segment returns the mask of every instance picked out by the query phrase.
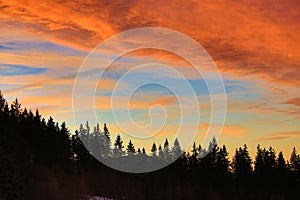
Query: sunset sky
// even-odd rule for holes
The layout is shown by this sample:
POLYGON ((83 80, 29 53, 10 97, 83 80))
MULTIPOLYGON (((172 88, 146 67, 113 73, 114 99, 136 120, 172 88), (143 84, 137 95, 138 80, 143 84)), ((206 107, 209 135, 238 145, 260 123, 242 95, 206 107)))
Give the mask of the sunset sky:
MULTIPOLYGON (((71 130, 75 130, 72 111, 72 90, 77 71, 85 58, 93 48, 106 39, 120 32, 135 28, 148 27, 160 27, 179 31, 197 41, 209 54, 220 71, 223 78, 227 95, 227 114, 224 128, 218 143, 226 144, 232 156, 235 148, 247 143, 253 156, 257 143, 267 147, 271 145, 278 151, 282 149, 287 157, 294 145, 300 152, 300 11, 300 4, 299 0, 277 1, 263 1, 259 0, 249 1, 202 0, 172 1, 145 1, 141 0, 123 1, 74 0, 68 1, 0 0, 0 88, 9 102, 17 97, 26 108, 38 109, 46 117, 52 116, 59 122, 66 121, 71 130)), ((112 118, 108 99, 120 75, 129 67, 141 64, 146 61, 162 63, 175 69, 185 76, 195 90, 200 101, 199 105, 204 116, 198 129, 197 144, 201 142, 207 130, 210 107, 210 100, 203 80, 195 77, 192 67, 180 57, 158 50, 146 50, 148 51, 132 52, 115 61, 97 89, 96 104, 100 123, 107 123, 114 137, 118 133, 122 134, 112 118)), ((166 88, 154 86, 145 86, 135 94, 130 105, 133 120, 141 124, 150 122, 147 116, 149 106, 160 104, 167 109, 168 119, 164 129, 152 140, 161 143, 165 137, 171 137, 178 125, 178 101, 166 88)), ((135 145, 150 148, 151 144, 141 141, 135 145)), ((165 78, 159 69, 156 77, 165 78)), ((142 37, 138 35, 135 42, 142 41, 142 37)), ((188 131, 189 124, 184 125, 188 131)))

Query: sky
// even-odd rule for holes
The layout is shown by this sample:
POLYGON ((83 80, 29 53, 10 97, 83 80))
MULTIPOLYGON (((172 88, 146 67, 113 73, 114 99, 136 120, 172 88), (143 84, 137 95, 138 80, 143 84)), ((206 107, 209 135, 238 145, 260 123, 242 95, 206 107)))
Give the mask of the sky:
MULTIPOLYGON (((132 0, 102 1, 95 0, 77 1, 42 0, 37 3, 32 0, 0 0, 0 88, 9 102, 17 97, 26 108, 37 109, 46 117, 52 116, 59 122, 66 121, 72 131, 76 130, 72 110, 72 93, 77 71, 90 51, 103 41, 114 35, 130 29, 146 27, 158 27, 171 29, 187 35, 199 43, 211 57, 223 77, 227 99, 227 112, 224 127, 219 139, 219 143, 226 144, 232 156, 235 148, 247 143, 253 156, 257 144, 267 147, 271 145, 278 151, 282 150, 288 157, 293 146, 300 149, 300 9, 299 0, 275 1, 233 1, 218 0, 157 1, 132 0)), ((195 140, 200 144, 207 131, 211 109, 209 92, 202 77, 196 76, 193 67, 186 60, 165 51, 149 49, 128 53, 113 62, 99 83, 96 92, 95 103, 100 123, 107 123, 113 135, 120 134, 128 141, 129 137, 116 124, 111 111, 110 98, 116 84, 120 86, 115 110, 124 111, 124 92, 129 85, 134 86, 134 80, 152 77, 156 80, 168 80, 183 92, 187 90, 179 82, 179 77, 170 76, 162 70, 153 66, 149 75, 140 71, 132 75, 129 81, 119 81, 123 74, 135 66, 145 63, 160 63, 176 70, 185 77, 195 91, 201 112, 201 117, 195 140)), ((151 117, 159 122, 167 117, 163 129, 149 141, 136 140, 136 146, 145 146, 148 150, 153 142, 162 143, 165 137, 172 138, 179 124, 188 132, 193 130, 189 123, 180 124, 180 108, 179 99, 167 88, 154 84, 149 84, 137 89, 129 103, 131 119, 141 126, 151 123, 151 117), (159 111, 158 104, 166 109, 164 115, 159 111), (149 113, 149 108, 157 108, 159 112, 149 113)), ((134 131, 125 118, 120 125, 125 129, 134 131)), ((185 109, 188 109, 189 96, 183 93, 185 109)), ((134 43, 143 42, 143 37, 137 34, 134 43)), ((151 129, 146 133, 139 133, 149 137, 155 130, 151 129)), ((113 56, 114 51, 107 51, 104 56, 113 56)), ((188 114, 191 120, 196 116, 192 112, 188 114)), ((167 40, 161 39, 160 42, 168 45, 167 40)))

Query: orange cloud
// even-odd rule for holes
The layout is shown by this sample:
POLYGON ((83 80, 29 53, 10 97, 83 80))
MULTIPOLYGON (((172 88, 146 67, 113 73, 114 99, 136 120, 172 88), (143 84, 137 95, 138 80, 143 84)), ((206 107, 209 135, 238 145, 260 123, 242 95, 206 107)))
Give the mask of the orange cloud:
POLYGON ((284 104, 288 104, 296 106, 300 106, 300 98, 292 98, 290 99, 286 100, 288 101, 283 102, 284 104))
POLYGON ((269 141, 280 140, 290 138, 287 136, 279 136, 277 137, 262 137, 255 140, 252 141, 269 141))
MULTIPOLYGON (((227 125, 225 124, 221 133, 220 137, 223 138, 241 138, 248 130, 245 126, 237 124, 231 124, 227 125)), ((209 126, 209 123, 203 123, 199 126, 199 130, 202 135, 206 134, 207 130, 209 126)))
POLYGON ((177 101, 177 98, 174 96, 167 96, 169 97, 164 97, 159 99, 155 101, 150 103, 150 106, 158 104, 160 105, 164 105, 163 106, 171 104, 177 101))
POLYGON ((284 131, 280 132, 273 133, 270 135, 283 135, 291 137, 300 137, 300 131, 284 131))
MULTIPOLYGON (((173 96, 168 97, 154 96, 145 95, 144 98, 134 98, 134 100, 129 100, 129 103, 128 101, 128 97, 124 96, 113 96, 115 97, 107 96, 97 96, 95 97, 96 101, 95 100, 95 105, 97 109, 109 109, 109 111, 112 107, 112 98, 115 103, 113 108, 116 109, 128 109, 132 110, 139 109, 148 109, 153 105, 154 105, 158 104, 163 106, 167 106, 177 101, 177 98, 173 96)), ((166 111, 172 111, 172 109, 168 110, 166 111)), ((178 111, 174 112, 177 113, 178 111)), ((178 109, 180 109, 179 106, 178 109)))
POLYGON ((116 33, 133 28, 149 26, 156 26, 165 27, 180 31, 190 36, 202 44, 216 62, 221 70, 242 76, 252 74, 261 79, 282 84, 299 85, 300 80, 299 76, 300 52, 299 48, 300 38, 299 12, 300 4, 298 0, 291 0, 284 2, 270 2, 271 6, 259 0, 248 2, 244 1, 236 2, 220 1, 216 3, 209 1, 192 1, 152 2, 140 0, 136 1, 125 1, 121 0, 107 3, 102 1, 93 0, 85 1, 80 3, 72 1, 41 1, 37 4, 28 0, 21 3, 17 0, 1 1, 1 23, 8 27, 22 25, 26 31, 40 35, 52 41, 87 50, 92 48, 104 39, 116 33))
POLYGON ((243 135, 247 130, 247 128, 241 125, 235 124, 233 125, 225 125, 223 129, 221 137, 238 138, 243 136, 243 135))

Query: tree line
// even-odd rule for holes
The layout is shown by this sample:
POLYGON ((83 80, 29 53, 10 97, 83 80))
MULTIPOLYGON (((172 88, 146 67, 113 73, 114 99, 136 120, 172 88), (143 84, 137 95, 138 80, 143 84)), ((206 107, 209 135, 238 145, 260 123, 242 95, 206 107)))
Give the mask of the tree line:
POLYGON ((64 121, 60 124, 54 121, 52 117, 47 120, 40 115, 38 109, 34 112, 22 107, 17 98, 10 106, 0 91, 0 199, 82 199, 84 195, 101 195, 117 199, 231 199, 269 199, 273 198, 286 199, 300 198, 297 189, 300 185, 300 156, 294 147, 291 154, 290 159, 285 159, 282 152, 276 153, 272 147, 264 148, 258 145, 255 158, 252 160, 246 145, 237 149, 232 159, 229 159, 229 154, 225 145, 219 146, 215 139, 210 142, 209 148, 205 149, 194 143, 190 151, 183 151, 177 138, 171 145, 167 138, 163 145, 152 143, 151 152, 146 152, 145 148, 137 148, 131 139, 126 146, 120 135, 111 142, 111 135, 105 123, 102 132, 98 123, 91 132, 89 124, 81 125, 75 133, 71 134, 64 121), (127 164, 132 160, 125 159, 130 157, 139 162, 172 162, 172 164, 158 171, 142 174, 134 174, 119 172, 104 165, 97 161, 95 157, 110 159, 114 162, 124 157, 127 164))
MULTIPOLYGON (((129 140, 128 144, 124 146, 124 142, 119 134, 117 135, 112 148, 110 133, 105 123, 101 133, 98 123, 91 132, 90 127, 87 121, 84 127, 81 123, 79 130, 72 136, 72 140, 82 140, 90 151, 91 155, 97 158, 116 158, 135 155, 138 156, 144 154, 144 157, 139 158, 151 157, 158 160, 168 162, 178 160, 184 160, 186 168, 189 171, 197 169, 214 169, 226 172, 230 172, 236 175, 245 176, 253 174, 261 176, 274 174, 275 172, 284 174, 288 172, 300 172, 300 156, 297 152, 295 146, 292 150, 289 160, 285 159, 282 151, 279 152, 277 157, 274 149, 270 146, 269 148, 262 148, 259 144, 257 147, 256 155, 253 161, 250 155, 246 143, 243 147, 237 148, 231 162, 228 156, 229 154, 225 145, 219 147, 215 138, 210 143, 208 149, 202 148, 200 144, 198 147, 194 141, 191 151, 184 152, 181 148, 178 139, 175 139, 173 146, 171 147, 167 138, 165 140, 163 146, 154 142, 151 148, 151 152, 146 153, 145 147, 136 148, 132 140, 129 140)), ((80 152, 74 152, 78 159, 79 159, 80 152)))

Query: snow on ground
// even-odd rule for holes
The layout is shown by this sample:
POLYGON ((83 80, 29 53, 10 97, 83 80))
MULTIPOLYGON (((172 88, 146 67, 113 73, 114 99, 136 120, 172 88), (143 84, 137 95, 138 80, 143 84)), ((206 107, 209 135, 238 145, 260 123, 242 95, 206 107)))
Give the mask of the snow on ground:
POLYGON ((95 196, 91 197, 89 197, 88 200, 113 200, 113 199, 105 197, 95 196))

